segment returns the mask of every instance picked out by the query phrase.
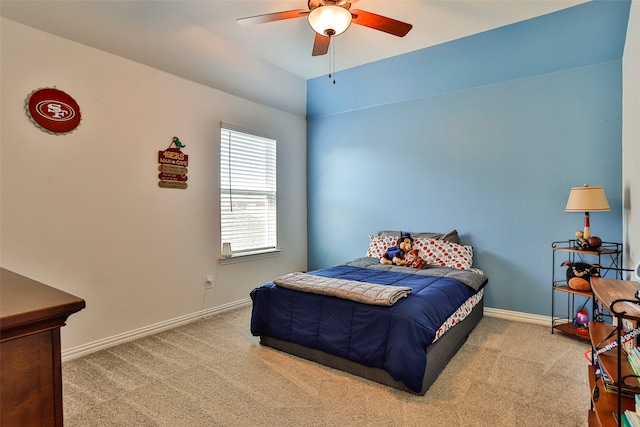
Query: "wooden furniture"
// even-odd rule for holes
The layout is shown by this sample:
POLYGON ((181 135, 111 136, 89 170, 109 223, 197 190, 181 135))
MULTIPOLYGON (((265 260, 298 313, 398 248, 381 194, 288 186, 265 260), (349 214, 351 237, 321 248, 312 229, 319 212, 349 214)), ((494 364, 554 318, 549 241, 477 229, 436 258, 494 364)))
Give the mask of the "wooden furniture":
POLYGON ((589 415, 589 426, 618 426, 622 425, 621 413, 628 409, 635 410, 635 399, 622 395, 623 388, 631 393, 640 393, 640 385, 628 362, 626 354, 622 351, 621 338, 623 333, 621 324, 623 319, 628 319, 634 321, 640 320, 640 301, 634 296, 639 287, 638 282, 608 279, 595 277, 591 281, 593 294, 612 315, 616 326, 599 322, 591 322, 589 326, 590 337, 593 348, 592 354, 610 344, 616 344, 614 348, 602 353, 597 357, 604 373, 611 381, 613 388, 610 392, 606 391, 602 376, 595 376, 596 366, 589 366, 589 381, 592 394, 592 403, 589 415), (593 393, 597 386, 598 391, 593 393))
POLYGON ((566 279, 566 268, 559 265, 565 261, 575 262, 596 263, 601 266, 600 276, 604 276, 611 271, 615 273, 615 278, 622 278, 622 243, 604 242, 600 248, 592 250, 577 249, 575 240, 552 242, 552 305, 551 309, 552 325, 552 334, 555 330, 589 340, 588 334, 579 332, 573 324, 573 319, 576 313, 575 296, 581 296, 591 300, 591 312, 595 320, 602 321, 601 310, 591 291, 582 291, 573 289, 568 286, 566 279), (566 310, 556 307, 556 299, 561 295, 566 295, 566 310), (558 259, 562 255, 567 256, 558 259))
POLYGON ((63 420, 60 329, 70 315, 85 308, 84 300, 5 269, 0 270, 0 423, 3 427, 46 426, 63 426, 63 420))

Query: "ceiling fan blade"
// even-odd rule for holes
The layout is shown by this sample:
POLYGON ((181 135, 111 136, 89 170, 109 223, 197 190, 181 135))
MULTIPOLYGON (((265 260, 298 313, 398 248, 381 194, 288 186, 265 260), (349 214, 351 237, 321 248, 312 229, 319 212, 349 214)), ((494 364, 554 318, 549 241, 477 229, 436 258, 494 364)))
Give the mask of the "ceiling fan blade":
POLYGON ((297 18, 303 17, 308 15, 311 11, 304 9, 297 9, 299 10, 294 10, 272 13, 237 19, 238 23, 243 26, 248 26, 282 20, 297 18))
POLYGON ((312 54, 312 56, 318 56, 327 54, 329 47, 331 38, 329 36, 325 36, 317 33, 315 33, 315 39, 312 54))
POLYGON ((361 10, 355 10, 351 11, 353 18, 351 23, 354 23, 381 31, 400 37, 404 37, 412 28, 411 24, 406 23, 390 18, 361 10))

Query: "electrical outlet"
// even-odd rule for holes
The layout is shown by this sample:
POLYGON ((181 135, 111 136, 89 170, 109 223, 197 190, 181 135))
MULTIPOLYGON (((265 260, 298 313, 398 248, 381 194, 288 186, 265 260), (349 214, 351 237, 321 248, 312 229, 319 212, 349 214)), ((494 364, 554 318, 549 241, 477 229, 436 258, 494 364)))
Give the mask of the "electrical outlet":
POLYGON ((207 276, 206 277, 206 287, 209 289, 213 288, 215 283, 213 275, 209 275, 207 276))

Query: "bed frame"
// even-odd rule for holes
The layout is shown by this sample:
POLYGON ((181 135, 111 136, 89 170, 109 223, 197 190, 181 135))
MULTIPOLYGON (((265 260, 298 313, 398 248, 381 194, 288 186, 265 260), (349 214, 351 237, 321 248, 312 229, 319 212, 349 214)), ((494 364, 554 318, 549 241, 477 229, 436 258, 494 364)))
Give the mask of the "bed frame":
POLYGON ((294 343, 267 336, 260 336, 260 343, 266 346, 336 369, 391 387, 413 394, 424 395, 437 378, 449 361, 466 341, 471 332, 483 317, 484 297, 475 306, 466 318, 458 323, 427 348, 427 363, 420 393, 411 390, 401 381, 396 381, 383 369, 369 367, 319 350, 313 349, 294 343))

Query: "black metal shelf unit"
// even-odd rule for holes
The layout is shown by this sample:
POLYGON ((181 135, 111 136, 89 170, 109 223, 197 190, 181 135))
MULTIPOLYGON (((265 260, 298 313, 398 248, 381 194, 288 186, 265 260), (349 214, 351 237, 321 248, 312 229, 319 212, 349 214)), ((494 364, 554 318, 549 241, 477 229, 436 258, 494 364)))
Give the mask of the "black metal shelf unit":
POLYGON ((621 243, 605 242, 597 249, 582 249, 577 244, 577 239, 552 242, 552 298, 551 313, 552 323, 551 333, 557 330, 583 338, 588 339, 588 334, 580 333, 572 323, 572 319, 576 312, 576 295, 586 298, 591 300, 591 311, 594 321, 603 321, 605 314, 603 309, 591 292, 576 290, 569 287, 566 278, 566 268, 559 265, 565 261, 600 265, 600 276, 604 277, 614 274, 616 279, 622 279, 623 253, 621 243), (560 295, 566 295, 566 311, 558 308, 556 302, 560 295), (561 254, 566 256, 561 259, 561 254))

